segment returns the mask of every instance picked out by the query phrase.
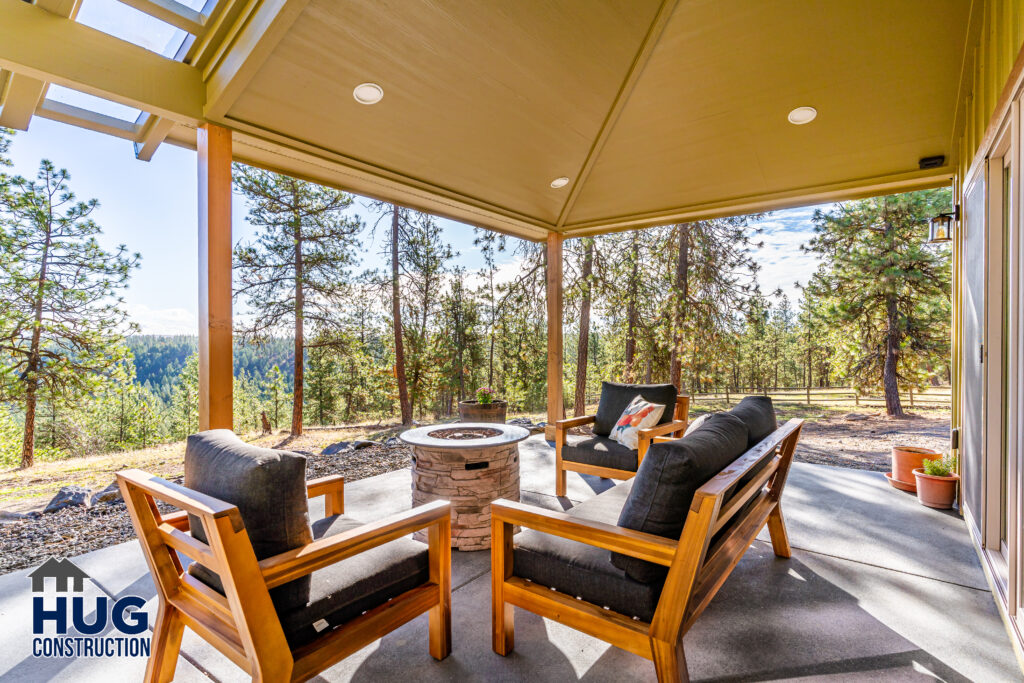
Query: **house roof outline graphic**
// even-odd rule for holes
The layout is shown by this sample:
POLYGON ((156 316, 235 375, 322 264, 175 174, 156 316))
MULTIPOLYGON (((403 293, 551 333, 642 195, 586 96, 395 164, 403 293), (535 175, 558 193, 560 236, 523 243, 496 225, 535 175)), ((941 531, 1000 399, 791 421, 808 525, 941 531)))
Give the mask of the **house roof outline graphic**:
POLYGON ((91 577, 68 559, 59 560, 50 556, 44 563, 28 574, 32 581, 32 592, 45 592, 45 578, 53 578, 55 587, 58 592, 67 592, 71 590, 81 593, 84 589, 84 580, 91 577), (68 589, 68 583, 71 578, 73 589, 68 589))

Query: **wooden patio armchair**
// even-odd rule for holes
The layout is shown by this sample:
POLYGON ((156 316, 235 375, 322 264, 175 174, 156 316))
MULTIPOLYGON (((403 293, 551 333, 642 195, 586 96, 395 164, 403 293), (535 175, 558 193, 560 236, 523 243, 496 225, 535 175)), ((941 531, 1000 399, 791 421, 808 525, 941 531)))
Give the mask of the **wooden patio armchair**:
MULTIPOLYGON (((145 681, 172 681, 185 625, 189 627, 257 681, 304 681, 424 612, 429 612, 429 653, 440 661, 451 652, 450 600, 450 504, 439 501, 319 539, 305 545, 258 561, 237 506, 137 470, 120 471, 116 477, 157 587, 159 603, 145 681), (428 529, 429 579, 299 647, 290 647, 270 593, 272 589, 422 529, 428 529), (179 552, 219 575, 223 594, 190 574, 179 559, 179 552), (199 520, 208 540, 206 544, 189 534, 189 514, 199 520), (176 513, 162 514, 156 506, 157 500, 180 508, 176 513)), ((307 482, 307 497, 324 496, 327 515, 343 515, 343 479, 339 475, 307 482)))
POLYGON ((605 382, 602 386, 602 395, 597 414, 559 420, 555 424, 556 480, 556 496, 566 496, 566 473, 570 471, 615 479, 628 479, 634 476, 648 449, 657 436, 681 436, 687 427, 689 410, 689 396, 679 394, 673 385, 630 385, 605 382), (601 414, 606 414, 605 420, 616 420, 629 402, 638 393, 648 400, 668 405, 662 423, 639 432, 638 447, 635 451, 609 438, 607 432, 598 432, 601 414), (593 436, 570 441, 569 429, 595 423, 595 432, 593 436))
MULTIPOLYGON (((653 661, 659 681, 689 681, 682 638, 712 599, 762 528, 767 525, 775 555, 787 559, 791 552, 780 504, 802 421, 794 418, 740 456, 695 491, 678 540, 610 524, 607 507, 596 504, 589 514, 555 512, 505 500, 492 502, 492 645, 495 652, 507 656, 514 647, 514 605, 569 626, 653 661), (605 550, 668 569, 663 582, 649 586, 654 617, 638 620, 631 604, 619 611, 605 607, 613 602, 608 590, 580 598, 581 563, 611 562, 605 550), (568 566, 561 586, 547 586, 520 576, 514 558, 521 551, 512 545, 514 526, 535 530, 535 538, 576 541, 591 548, 587 557, 575 543, 567 552, 578 566, 568 566)), ((627 482, 590 500, 619 495, 614 490, 630 487, 627 482)), ((633 581, 630 589, 644 590, 644 584, 633 581)), ((620 581, 632 581, 627 577, 615 577, 620 581)))

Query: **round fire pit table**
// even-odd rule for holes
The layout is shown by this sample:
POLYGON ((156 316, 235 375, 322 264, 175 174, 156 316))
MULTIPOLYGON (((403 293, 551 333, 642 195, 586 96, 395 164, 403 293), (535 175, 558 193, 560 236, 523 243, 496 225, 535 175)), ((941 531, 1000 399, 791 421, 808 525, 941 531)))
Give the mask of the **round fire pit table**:
MULTIPOLYGON (((399 438, 412 447, 412 501, 414 506, 436 500, 449 500, 452 505, 452 547, 462 550, 482 550, 490 547, 490 502, 502 498, 518 501, 520 496, 519 461, 518 443, 529 436, 529 431, 521 427, 492 423, 454 423, 416 428, 402 433, 399 438)), ((420 531, 414 537, 426 541, 426 531, 420 531)))

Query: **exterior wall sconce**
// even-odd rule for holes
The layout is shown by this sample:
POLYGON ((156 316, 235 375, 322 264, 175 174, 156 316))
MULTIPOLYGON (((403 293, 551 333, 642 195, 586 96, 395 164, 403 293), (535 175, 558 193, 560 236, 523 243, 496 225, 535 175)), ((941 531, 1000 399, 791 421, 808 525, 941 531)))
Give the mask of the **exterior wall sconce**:
POLYGON ((942 213, 929 220, 929 235, 928 244, 937 244, 951 241, 954 221, 960 221, 960 206, 956 205, 953 212, 942 213))

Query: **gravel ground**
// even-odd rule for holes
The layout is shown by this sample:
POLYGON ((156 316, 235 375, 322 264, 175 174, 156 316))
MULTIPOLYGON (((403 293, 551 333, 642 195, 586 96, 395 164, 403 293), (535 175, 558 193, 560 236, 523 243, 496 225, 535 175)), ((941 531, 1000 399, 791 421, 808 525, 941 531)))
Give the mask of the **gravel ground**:
MULTIPOLYGON (((12 520, 0 520, 0 574, 38 565, 50 556, 71 557, 133 539, 135 535, 126 507, 122 502, 87 508, 69 508, 53 513, 12 520)), ((311 479, 332 474, 342 474, 350 482, 407 467, 410 460, 410 450, 404 446, 373 446, 345 454, 327 455, 313 455, 307 451, 307 478, 311 479)), ((181 476, 171 480, 181 483, 181 476)))
POLYGON ((933 413, 927 416, 913 415, 903 419, 893 419, 880 415, 869 416, 862 420, 851 421, 838 416, 805 423, 795 455, 796 461, 885 472, 891 471, 891 446, 898 444, 930 448, 941 452, 948 450, 949 440, 950 418, 948 413, 937 415, 933 413))
MULTIPOLYGON (((893 420, 877 415, 854 421, 834 416, 806 422, 796 454, 797 461, 878 471, 889 471, 891 446, 896 443, 929 447, 940 451, 948 445, 949 415, 914 416, 901 420, 893 420)), ((77 555, 133 539, 135 535, 125 505, 118 503, 88 508, 70 508, 55 513, 12 520, 0 519, 0 574, 37 565, 51 555, 66 557, 77 555)), ((332 474, 342 474, 350 482, 407 467, 410 461, 410 449, 401 445, 381 445, 335 455, 316 455, 309 451, 298 449, 309 457, 306 476, 311 479, 332 474)), ((287 449, 287 442, 275 445, 287 449)))

